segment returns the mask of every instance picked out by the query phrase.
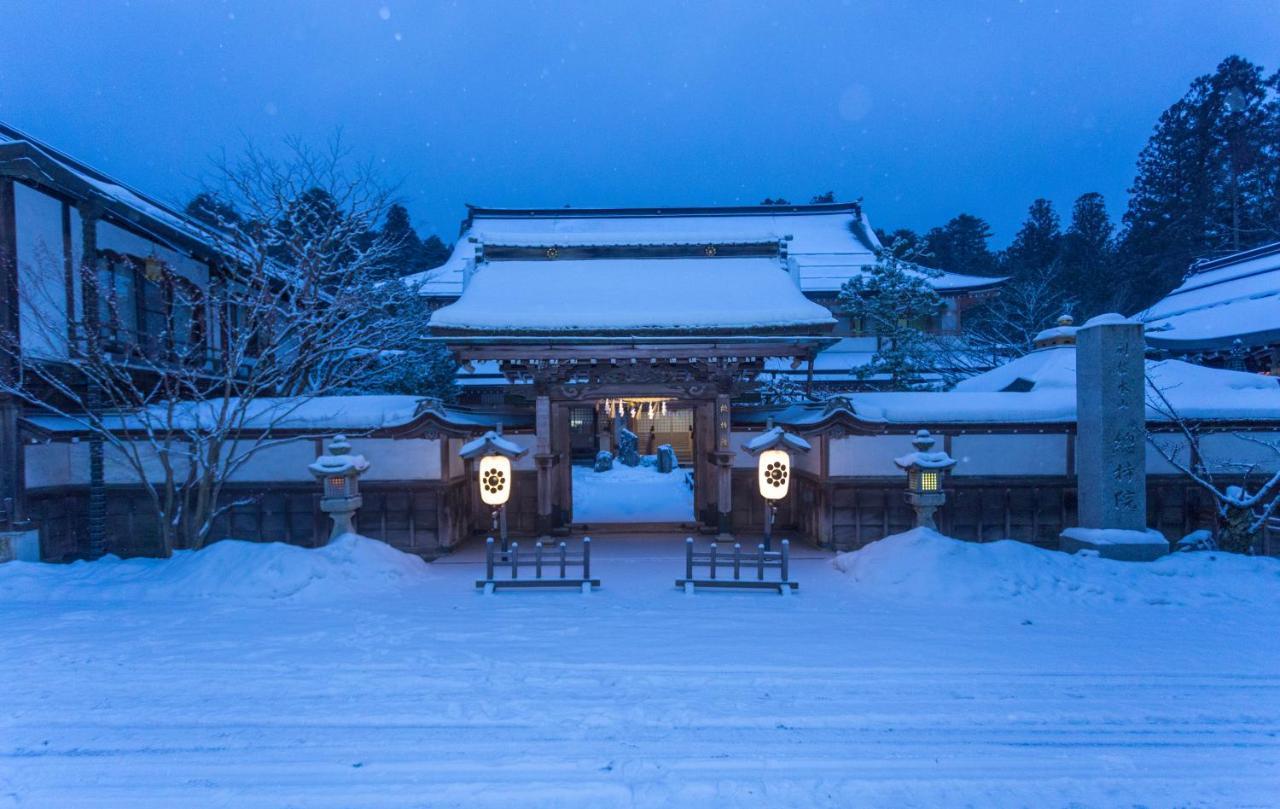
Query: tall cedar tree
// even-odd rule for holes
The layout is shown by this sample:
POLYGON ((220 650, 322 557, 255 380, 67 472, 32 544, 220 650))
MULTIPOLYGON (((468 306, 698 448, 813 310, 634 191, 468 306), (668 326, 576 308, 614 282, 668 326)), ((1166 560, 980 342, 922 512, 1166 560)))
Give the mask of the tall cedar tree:
POLYGON ((861 327, 861 332, 877 337, 877 349, 870 362, 853 370, 860 380, 876 381, 867 387, 895 390, 921 389, 929 386, 928 376, 937 364, 934 344, 922 327, 942 313, 945 304, 929 280, 939 272, 912 263, 896 254, 892 247, 878 251, 876 264, 866 273, 853 277, 842 286, 838 299, 839 309, 861 327))
POLYGON ((1194 79, 1187 94, 1162 114, 1153 134, 1141 154, 1124 224, 1120 250, 1126 277, 1129 309, 1142 308, 1160 298, 1180 282, 1193 259, 1244 249, 1280 238, 1280 104, 1277 100, 1280 72, 1265 79, 1263 68, 1235 55, 1221 62, 1214 73, 1194 79))
POLYGON ((952 219, 944 226, 931 229, 924 238, 927 249, 926 263, 948 271, 974 275, 996 275, 998 270, 997 257, 990 249, 988 243, 993 234, 989 224, 981 218, 966 213, 962 213, 952 219))
POLYGON ((1114 236, 1114 226, 1106 209, 1104 197, 1099 193, 1091 192, 1080 196, 1073 205, 1071 223, 1062 239, 1060 259, 1060 279, 1063 290, 1076 298, 1079 308, 1074 314, 1079 322, 1105 311, 1115 311, 1121 302, 1116 295, 1118 281, 1114 236))
POLYGON ((1034 201, 1029 208, 1027 217, 1002 257, 1003 272, 1015 279, 1029 277, 1053 268, 1058 258, 1062 237, 1059 218, 1049 200, 1041 198, 1034 201))
POLYGON ((903 258, 910 256, 918 257, 923 253, 924 242, 921 236, 913 230, 906 228, 898 228, 890 233, 876 227, 875 232, 878 241, 897 256, 903 258))

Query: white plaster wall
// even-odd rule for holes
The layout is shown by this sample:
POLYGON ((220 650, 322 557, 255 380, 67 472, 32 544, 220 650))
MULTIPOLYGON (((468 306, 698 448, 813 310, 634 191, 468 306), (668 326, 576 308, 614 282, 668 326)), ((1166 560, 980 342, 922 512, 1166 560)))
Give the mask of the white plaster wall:
POLYGON ((754 468, 756 464, 756 459, 747 453, 742 446, 756 436, 759 432, 731 431, 730 436, 729 449, 734 453, 733 468, 754 468))
POLYGON ((70 443, 50 443, 46 444, 24 444, 24 462, 25 484, 28 489, 71 485, 74 481, 72 475, 70 443))
MULTIPOLYGON (((1145 454, 1145 466, 1147 474, 1171 475, 1181 473, 1178 469, 1166 460, 1160 452, 1148 442, 1145 454)), ((1188 443, 1186 439, 1170 434, 1157 434, 1153 440, 1168 450, 1175 453, 1175 457, 1185 464, 1189 459, 1188 443)))
POLYGON ((370 463, 370 469, 362 476, 362 480, 439 480, 441 476, 440 441, 435 439, 412 439, 360 438, 351 440, 353 452, 363 454, 370 463))
POLYGON ((1244 467, 1256 465, 1256 472, 1274 472, 1280 469, 1280 451, 1272 447, 1280 448, 1280 433, 1250 433, 1247 438, 1240 434, 1223 433, 1201 436, 1200 447, 1207 465, 1226 474, 1234 471, 1243 473, 1244 467), (1273 446, 1267 446, 1257 442, 1266 442, 1273 446))
POLYGON ((807 438, 812 448, 808 453, 792 453, 794 467, 798 470, 807 472, 816 476, 821 474, 822 462, 822 443, 818 435, 807 438))
MULTIPOLYGON (((259 449, 230 477, 233 482, 286 482, 290 483, 311 482, 316 480, 307 468, 318 456, 316 440, 308 438, 302 438, 259 449)), ((237 452, 247 451, 249 447, 236 447, 237 452)))
POLYGON ((21 342, 24 353, 32 356, 63 357, 67 355, 66 332, 67 320, 65 262, 61 218, 63 205, 59 200, 20 183, 14 183, 14 192, 21 342))
MULTIPOLYGON (((957 461, 952 473, 958 476, 969 475, 1002 476, 1011 475, 1066 475, 1068 436, 1064 434, 969 434, 953 436, 951 454, 957 461)), ((942 436, 938 436, 937 450, 943 446, 942 436)))
POLYGON ((520 470, 534 471, 537 467, 533 456, 536 449, 536 434, 516 434, 514 435, 504 435, 504 438, 511 441, 516 444, 529 450, 524 456, 518 459, 513 462, 513 469, 520 470))
POLYGON ((831 476, 896 476, 906 474, 893 463, 894 458, 913 451, 911 435, 862 436, 858 435, 830 440, 829 472, 831 476))

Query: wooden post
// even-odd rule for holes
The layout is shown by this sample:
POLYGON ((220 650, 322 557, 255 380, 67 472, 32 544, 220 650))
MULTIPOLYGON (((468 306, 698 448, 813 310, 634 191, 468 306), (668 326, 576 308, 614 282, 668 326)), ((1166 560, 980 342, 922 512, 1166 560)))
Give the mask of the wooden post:
MULTIPOLYGON (((12 180, 0 179, 0 338, 21 349, 20 321, 14 185, 12 180)), ((0 396, 0 514, 15 523, 25 518, 24 492, 25 486, 23 467, 24 453, 18 431, 19 403, 6 396, 0 396)), ((0 356, 0 378, 11 380, 17 376, 18 364, 15 356, 0 356)))
POLYGON ((781 543, 781 580, 785 582, 789 581, 789 540, 784 539, 781 543))
POLYGON ((551 429, 551 405, 549 395, 537 395, 535 402, 535 423, 536 439, 535 462, 537 466, 537 507, 536 530, 543 537, 549 536, 553 523, 552 505, 553 495, 551 429))
POLYGON ((583 544, 583 579, 590 579, 590 551, 591 541, 589 537, 584 537, 583 544))
POLYGON ((693 579, 693 572, 694 540, 689 536, 686 540, 686 574, 685 579, 693 579))
POLYGON ((730 451, 731 423, 730 396, 726 394, 718 394, 715 401, 715 425, 718 487, 717 496, 718 523, 717 528, 720 535, 724 537, 730 536, 731 528, 732 494, 732 463, 733 457, 730 451))
POLYGON ((491 536, 486 539, 486 580, 492 581, 494 578, 494 566, 495 562, 494 555, 494 540, 491 536))

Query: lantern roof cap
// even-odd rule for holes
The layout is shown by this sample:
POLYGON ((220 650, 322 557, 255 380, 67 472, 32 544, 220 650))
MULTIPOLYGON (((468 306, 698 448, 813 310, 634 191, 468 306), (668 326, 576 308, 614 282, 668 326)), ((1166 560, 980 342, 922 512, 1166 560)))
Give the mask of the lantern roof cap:
POLYGON ((894 459, 894 463, 900 468, 907 470, 914 468, 919 469, 938 469, 943 470, 952 468, 957 462, 944 451, 931 451, 936 441, 928 430, 920 429, 911 443, 917 450, 894 459))
POLYGON ((343 475, 360 474, 367 470, 370 464, 362 454, 350 454, 351 445, 344 434, 338 434, 330 441, 327 453, 320 456, 307 468, 317 477, 323 477, 333 475, 343 475))
POLYGON ((765 451, 779 447, 800 452, 808 452, 811 448, 810 443, 803 438, 795 434, 787 432, 781 427, 770 427, 759 435, 746 442, 743 447, 748 454, 756 456, 765 451))
POLYGON ((486 455, 502 455, 514 459, 520 458, 528 452, 528 448, 519 445, 501 436, 500 432, 489 430, 480 437, 468 442, 461 447, 459 454, 464 460, 486 455))

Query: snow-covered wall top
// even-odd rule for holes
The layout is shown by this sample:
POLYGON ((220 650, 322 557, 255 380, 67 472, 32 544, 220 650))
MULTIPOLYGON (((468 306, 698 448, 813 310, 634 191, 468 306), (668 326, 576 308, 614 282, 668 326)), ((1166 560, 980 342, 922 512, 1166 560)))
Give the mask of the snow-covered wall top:
POLYGON ((1213 262, 1188 276, 1182 285, 1140 315, 1147 328, 1147 338, 1150 343, 1176 349, 1223 348, 1239 337, 1246 346, 1262 345, 1280 340, 1280 243, 1242 254, 1237 262, 1230 257, 1213 262))
POLYGON ((813 327, 824 332, 835 323, 829 310, 805 298, 776 258, 678 258, 670 259, 610 259, 547 261, 501 261, 482 264, 459 300, 433 313, 432 327, 441 331, 521 333, 648 331, 737 330, 813 327))
MULTIPOLYGON (((465 267, 475 260, 476 244, 513 246, 546 246, 696 244, 787 240, 788 253, 798 268, 801 289, 807 293, 835 292, 849 279, 875 263, 875 252, 880 246, 864 213, 854 204, 803 206, 683 209, 674 212, 598 211, 529 212, 521 211, 473 211, 448 261, 440 267, 406 278, 426 295, 452 297, 462 294, 465 267)), ((933 282, 939 289, 954 290, 990 286, 1000 280, 945 272, 933 282)))

